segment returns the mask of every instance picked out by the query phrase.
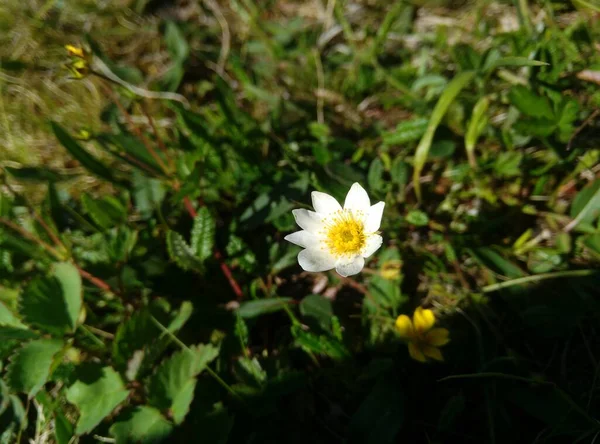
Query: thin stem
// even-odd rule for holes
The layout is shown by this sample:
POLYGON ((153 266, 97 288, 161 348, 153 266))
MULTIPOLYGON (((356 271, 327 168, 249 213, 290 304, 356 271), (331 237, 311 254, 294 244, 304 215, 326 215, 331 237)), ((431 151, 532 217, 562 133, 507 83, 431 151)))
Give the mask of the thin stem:
MULTIPOLYGON (((151 315, 150 318, 155 325, 166 335, 170 337, 181 349, 189 353, 193 354, 193 351, 170 331, 159 321, 155 317, 151 315)), ((205 368, 208 374, 209 374, 224 388, 237 399, 243 403, 245 402, 238 393, 233 390, 222 378, 207 365, 205 368)))
POLYGON ((43 248, 49 253, 53 255, 56 259, 60 260, 64 259, 62 255, 56 250, 51 246, 31 233, 9 220, 0 217, 0 223, 8 227, 14 231, 18 233, 23 237, 39 245, 43 248))
POLYGON ((102 340, 101 340, 95 335, 91 332, 89 328, 83 325, 80 325, 79 328, 86 336, 93 340, 96 344, 100 346, 101 348, 106 349, 106 346, 102 340))
POLYGON ((499 283, 488 285, 482 288, 483 293, 487 293, 496 291, 513 286, 526 284, 528 283, 542 281, 542 280, 569 277, 579 277, 590 276, 598 273, 598 270, 568 270, 570 271, 565 271, 549 273, 544 273, 515 279, 499 283))

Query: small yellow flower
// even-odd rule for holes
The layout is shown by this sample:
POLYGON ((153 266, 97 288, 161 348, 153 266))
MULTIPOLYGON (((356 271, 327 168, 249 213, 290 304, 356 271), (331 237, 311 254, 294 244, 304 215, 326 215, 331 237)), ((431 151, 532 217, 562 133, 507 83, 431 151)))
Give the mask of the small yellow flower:
POLYGON ((439 361, 443 361, 443 357, 439 348, 449 342, 449 331, 444 328, 433 328, 436 321, 435 316, 432 310, 417 307, 413 315, 412 321, 407 315, 401 315, 396 319, 395 326, 400 336, 408 342, 408 347, 411 358, 424 363, 429 358, 439 361))
POLYGON ((70 56, 78 57, 81 58, 85 58, 84 52, 83 48, 74 46, 75 45, 65 45, 65 48, 70 56))

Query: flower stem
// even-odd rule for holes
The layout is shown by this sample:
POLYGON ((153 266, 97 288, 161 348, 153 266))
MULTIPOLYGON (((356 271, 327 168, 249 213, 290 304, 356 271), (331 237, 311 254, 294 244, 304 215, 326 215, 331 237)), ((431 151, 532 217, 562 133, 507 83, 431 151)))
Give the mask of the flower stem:
POLYGON ((536 282, 548 279, 551 279, 567 277, 579 277, 590 276, 598 273, 598 270, 567 270, 569 271, 564 271, 549 273, 545 273, 528 276, 486 286, 482 288, 483 293, 487 293, 496 291, 513 286, 536 282))

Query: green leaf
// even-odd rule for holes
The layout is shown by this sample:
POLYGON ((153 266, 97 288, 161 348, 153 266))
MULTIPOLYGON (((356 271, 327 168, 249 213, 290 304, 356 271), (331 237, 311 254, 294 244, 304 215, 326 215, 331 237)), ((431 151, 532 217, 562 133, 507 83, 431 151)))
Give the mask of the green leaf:
POLYGON ((331 330, 331 318, 333 315, 333 309, 331 301, 323 296, 316 294, 312 294, 302 299, 299 306, 300 313, 305 317, 313 320, 322 328, 326 331, 331 330))
POLYGON ((77 370, 77 379, 74 384, 70 386, 66 392, 66 398, 68 402, 75 405, 80 413, 75 432, 78 436, 91 431, 120 404, 127 399, 129 393, 118 373, 110 367, 102 367, 98 364, 83 364, 77 370))
POLYGON ((488 119, 486 113, 489 106, 489 100, 485 95, 478 100, 473 109, 465 137, 465 146, 471 168, 476 168, 476 162, 474 153, 477 140, 488 122, 488 119))
POLYGON ((118 199, 112 196, 107 196, 97 199, 92 198, 87 194, 82 194, 82 204, 90 218, 101 228, 106 230, 122 223, 126 220, 127 213, 125 208, 118 199))
POLYGON ((48 380, 55 355, 62 349, 64 344, 61 340, 53 339, 39 339, 27 343, 21 348, 16 351, 10 359, 10 363, 7 369, 7 380, 9 385, 13 391, 26 393, 30 399, 39 391, 48 380))
POLYGON ((600 215, 600 179, 597 179, 589 185, 582 189, 573 200, 571 207, 570 214, 573 220, 569 225, 569 229, 575 228, 581 224, 586 225, 592 224, 600 215))
POLYGON ((540 96, 524 86, 518 85, 512 88, 509 94, 509 98, 512 104, 520 111, 527 116, 547 119, 553 122, 555 117, 549 100, 545 97, 540 96))
POLYGON ((471 71, 467 71, 459 74, 449 83, 440 97, 433 111, 426 130, 416 150, 414 162, 413 183, 418 200, 421 201, 420 175, 427 160, 429 152, 435 132, 446 112, 451 104, 463 88, 468 85, 475 76, 475 72, 471 71))
POLYGON ((404 121, 397 125, 396 129, 394 131, 382 134, 383 142, 384 146, 396 145, 400 145, 417 140, 424 135, 428 125, 428 119, 419 117, 411 120, 404 121))
POLYGON ((71 423, 61 411, 57 410, 54 414, 54 431, 57 444, 68 444, 70 443, 74 433, 74 427, 71 423))
POLYGON ((416 226, 425 226, 429 223, 429 219, 427 214, 420 210, 412 210, 407 214, 406 219, 407 222, 416 226))
POLYGON ((35 279, 28 285, 21 296, 20 311, 27 322, 53 334, 61 334, 75 331, 82 303, 82 285, 80 275, 76 267, 69 263, 58 263, 54 267, 52 276, 35 279))
POLYGON ((89 153, 58 124, 55 122, 51 122, 52 130, 59 141, 70 153, 78 161, 87 169, 101 178, 113 183, 118 183, 122 184, 122 182, 116 180, 111 170, 105 165, 89 153))
POLYGON ((499 154, 494 164, 494 170, 498 176, 510 177, 517 176, 521 174, 519 167, 521 162, 523 158, 523 154, 519 152, 512 151, 508 152, 503 152, 499 154))
POLYGON ((189 53, 189 46, 183 34, 177 25, 177 24, 172 21, 167 21, 165 25, 165 30, 164 35, 165 43, 173 61, 180 63, 184 62, 187 58, 189 53))
POLYGON ((485 65, 484 70, 486 72, 490 72, 494 70, 499 67, 506 66, 518 67, 531 66, 546 66, 550 64, 543 62, 529 59, 525 57, 513 56, 508 56, 506 57, 502 57, 494 60, 490 63, 485 65))
POLYGON ((185 270, 194 270, 199 271, 203 270, 203 263, 196 255, 194 249, 188 245, 184 238, 177 232, 170 230, 167 234, 166 241, 167 239, 167 249, 172 260, 180 267, 185 270))
POLYGON ((375 158, 371 163, 368 172, 367 180, 369 186, 372 191, 381 191, 384 186, 383 175, 384 171, 384 167, 383 163, 380 158, 375 158))
POLYGON ((295 344, 308 352, 327 356, 335 360, 341 360, 350 358, 350 353, 341 341, 333 337, 326 335, 318 335, 308 331, 304 331, 301 326, 295 325, 290 329, 295 339, 295 344))
POLYGON ((171 433, 173 429, 173 425, 166 419, 161 414, 157 409, 146 406, 139 406, 122 413, 110 429, 110 433, 116 440, 117 444, 137 443, 142 444, 151 444, 160 442, 166 439, 171 433))
POLYGON ((161 181, 157 179, 151 178, 134 169, 133 176, 133 197, 136 209, 144 219, 150 218, 155 209, 162 203, 166 194, 165 188, 161 181))
POLYGON ((593 0, 572 0, 572 2, 576 7, 585 9, 589 9, 598 12, 600 12, 600 4, 593 0))
POLYGON ((5 166, 5 170, 11 175, 17 179, 25 181, 46 183, 51 182, 57 182, 65 179, 65 177, 45 166, 41 167, 33 166, 28 166, 16 168, 5 166))
POLYGON ((175 353, 161 364, 154 375, 150 377, 147 386, 148 398, 150 405, 162 409, 171 409, 173 421, 177 424, 182 422, 188 412, 193 396, 196 383, 196 378, 218 355, 218 349, 211 345, 201 344, 175 353))
POLYGON ((277 298, 273 298, 249 301, 242 302, 236 312, 244 319, 256 317, 265 314, 275 312, 281 310, 292 301, 292 298, 286 297, 281 297, 277 298))
POLYGON ((212 251, 214 246, 216 225, 215 221, 209 211, 206 207, 202 207, 195 218, 191 234, 191 247, 195 252, 197 257, 203 262, 207 259, 212 256, 212 251))
POLYGON ((397 184, 403 186, 407 184, 409 179, 409 164, 399 157, 398 157, 393 161, 390 173, 392 182, 397 184))

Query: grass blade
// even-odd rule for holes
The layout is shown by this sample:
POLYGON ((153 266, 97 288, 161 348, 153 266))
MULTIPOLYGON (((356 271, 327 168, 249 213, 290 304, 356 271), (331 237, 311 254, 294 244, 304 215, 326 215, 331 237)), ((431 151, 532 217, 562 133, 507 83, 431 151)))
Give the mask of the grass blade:
POLYGON ((434 134, 437 128, 450 105, 462 89, 472 80, 475 75, 475 71, 467 71, 457 75, 448 85, 440 97, 432 113, 427 129, 418 146, 416 151, 414 163, 413 183, 418 200, 421 201, 421 192, 419 179, 422 170, 427 159, 432 142, 434 134))

